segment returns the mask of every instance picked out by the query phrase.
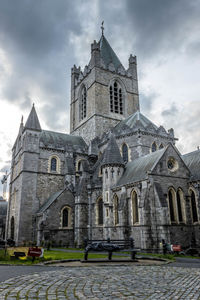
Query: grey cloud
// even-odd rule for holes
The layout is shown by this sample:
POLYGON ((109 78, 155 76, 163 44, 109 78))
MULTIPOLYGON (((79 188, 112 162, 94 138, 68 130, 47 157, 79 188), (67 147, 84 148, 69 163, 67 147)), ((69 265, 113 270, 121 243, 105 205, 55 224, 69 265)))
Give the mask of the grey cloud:
MULTIPOLYGON (((80 19, 75 17, 77 14, 77 9, 81 4, 81 0, 76 1, 77 7, 72 1, 60 0, 59 2, 52 0, 44 0, 39 2, 28 0, 22 0, 18 2, 0 0, 0 47, 4 50, 9 61, 12 67, 12 72, 7 76, 2 89, 3 98, 7 101, 15 103, 23 109, 31 108, 31 102, 51 103, 52 113, 56 111, 61 113, 66 107, 66 103, 68 99, 69 81, 67 77, 70 73, 70 69, 74 62, 74 51, 72 51, 69 39, 69 35, 72 31, 78 35, 81 33, 80 19), (41 89, 42 93, 39 98, 37 91, 41 89), (56 99, 64 99, 58 103, 53 101, 56 99)), ((46 114, 47 123, 51 123, 50 115, 46 114)))
MULTIPOLYGON (((8 1, 0 0, 0 24, 1 32, 0 36, 2 41, 3 39, 11 48, 13 43, 16 50, 18 46, 19 56, 20 50, 29 56, 38 57, 41 59, 45 56, 50 54, 54 50, 60 49, 62 47, 65 40, 66 34, 69 30, 80 31, 79 21, 74 17, 76 14, 76 7, 72 1, 59 0, 59 2, 52 0, 35 1, 29 0, 22 0, 19 2, 7 0, 8 1)), ((77 1, 77 6, 81 2, 77 1)))
POLYGON ((129 21, 132 22, 133 30, 133 34, 136 35, 136 47, 146 56, 156 55, 158 51, 166 52, 173 49, 179 50, 182 45, 186 40, 191 31, 194 31, 196 26, 199 24, 199 20, 200 6, 198 5, 198 1, 194 0, 189 1, 187 0, 171 0, 165 1, 155 0, 151 1, 145 0, 134 0, 136 1, 126 0, 127 15, 129 16, 129 21))
POLYGON ((154 92, 150 92, 148 96, 146 94, 142 93, 140 95, 140 100, 141 110, 144 114, 152 110, 154 104, 154 100, 159 96, 154 92))
POLYGON ((199 41, 194 41, 188 44, 189 45, 185 48, 187 49, 185 50, 188 55, 190 55, 191 59, 192 60, 194 56, 197 57, 195 56, 200 56, 200 41, 198 40, 199 41))
POLYGON ((163 113, 161 113, 163 117, 176 116, 178 112, 178 109, 174 103, 173 103, 170 108, 163 111, 161 112, 163 113))
POLYGON ((63 129, 67 127, 67 116, 66 118, 67 104, 65 98, 61 99, 60 99, 53 98, 49 100, 51 101, 52 105, 46 105, 42 108, 41 113, 40 115, 43 116, 44 120, 48 127, 53 127, 53 130, 58 131, 63 129), (59 109, 54 109, 54 108, 59 102, 59 109), (63 116, 64 118, 65 116, 66 120, 64 123, 64 124, 60 121, 63 120, 63 116))
POLYGON ((162 111, 165 113, 162 113, 163 119, 165 125, 172 126, 175 130, 175 135, 179 140, 177 143, 178 148, 184 153, 190 151, 194 151, 200 143, 199 130, 199 116, 200 112, 199 101, 194 101, 189 103, 184 107, 178 107, 174 104, 173 103, 169 110, 162 111))
MULTIPOLYGON (((7 157, 11 157, 12 153, 12 145, 10 145, 9 150, 5 153, 9 156, 7 157)), ((8 161, 8 163, 9 163, 9 162, 8 161)))
POLYGON ((4 165, 0 170, 0 173, 6 173, 4 172, 9 171, 10 168, 10 164, 8 164, 4 165))
MULTIPOLYGON (((121 1, 112 0, 108 1, 99 1, 99 10, 98 19, 105 19, 105 33, 115 50, 118 48, 128 57, 129 51, 138 56, 139 68, 145 64, 145 62, 153 60, 158 64, 165 64, 171 54, 173 58, 177 54, 181 53, 185 48, 186 54, 190 55, 199 56, 198 48, 199 32, 199 24, 200 6, 198 0, 170 0, 166 1, 158 0, 131 0, 121 1), (195 41, 191 42, 190 39, 191 33, 194 34, 195 41)), ((123 61, 124 65, 128 62, 123 61)))

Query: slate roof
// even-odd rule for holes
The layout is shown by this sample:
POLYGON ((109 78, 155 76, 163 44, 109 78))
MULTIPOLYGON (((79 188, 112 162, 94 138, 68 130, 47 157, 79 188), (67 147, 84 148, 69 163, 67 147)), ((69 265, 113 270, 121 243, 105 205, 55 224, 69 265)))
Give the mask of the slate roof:
POLYGON ((117 56, 111 47, 104 35, 102 35, 100 41, 99 40, 100 46, 100 55, 103 61, 107 68, 110 63, 112 63, 113 64, 116 70, 120 67, 124 68, 122 64, 117 56))
POLYGON ((101 165, 112 165, 110 164, 119 165, 124 165, 124 162, 122 158, 117 144, 115 138, 113 134, 111 133, 109 137, 109 139, 107 147, 104 152, 103 160, 101 165))
POLYGON ((55 132, 51 131, 43 130, 40 137, 40 142, 44 144, 44 146, 54 147, 67 149, 73 151, 81 151, 83 152, 87 150, 87 145, 83 139, 83 138, 79 136, 75 136, 67 134, 55 132))
POLYGON ((200 180, 200 150, 196 150, 196 151, 191 152, 184 155, 182 155, 182 158, 187 167, 190 169, 192 176, 191 175, 191 180, 200 180))
POLYGON ((117 134, 123 133, 129 131, 131 132, 138 129, 145 130, 149 131, 156 132, 158 131, 158 127, 141 113, 140 111, 136 111, 136 112, 128 117, 124 120, 121 121, 114 127, 113 132, 117 134))
POLYGON ((59 190, 59 191, 49 197, 46 201, 40 208, 37 213, 43 213, 47 208, 48 210, 48 208, 61 194, 65 191, 63 190, 59 190))
POLYGON ((123 175, 119 180, 116 185, 116 186, 120 186, 122 185, 140 181, 146 179, 148 176, 147 172, 152 170, 155 165, 159 160, 162 156, 166 149, 167 148, 162 149, 154 152, 145 156, 143 156, 133 161, 127 163, 125 171, 123 175))
POLYGON ((39 121, 34 105, 34 103, 31 110, 31 111, 26 122, 25 127, 25 128, 30 129, 41 131, 41 127, 39 121))

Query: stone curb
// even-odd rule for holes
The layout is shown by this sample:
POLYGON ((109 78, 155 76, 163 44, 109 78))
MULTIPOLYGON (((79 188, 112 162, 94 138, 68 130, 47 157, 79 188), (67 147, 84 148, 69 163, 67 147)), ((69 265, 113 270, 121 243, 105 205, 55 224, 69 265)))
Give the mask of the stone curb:
MULTIPOLYGON (((161 258, 147 257, 138 256, 137 258, 138 259, 134 261, 126 260, 114 260, 110 261, 106 260, 90 260, 86 261, 79 259, 72 259, 66 260, 68 259, 62 260, 55 260, 49 261, 42 263, 36 264, 39 266, 45 266, 57 264, 61 263, 74 262, 78 262, 83 263, 83 267, 84 265, 84 263, 88 263, 92 265, 93 264, 106 263, 112 264, 113 267, 115 263, 117 266, 129 263, 135 264, 133 263, 140 263, 141 266, 143 264, 137 260, 143 260, 158 261, 168 264, 174 262, 169 260, 161 258)), ((148 266, 148 264, 145 264, 145 266, 148 266)), ((63 267, 67 267, 65 266, 67 265, 64 266, 63 267)), ((63 266, 58 266, 61 267, 63 266)))

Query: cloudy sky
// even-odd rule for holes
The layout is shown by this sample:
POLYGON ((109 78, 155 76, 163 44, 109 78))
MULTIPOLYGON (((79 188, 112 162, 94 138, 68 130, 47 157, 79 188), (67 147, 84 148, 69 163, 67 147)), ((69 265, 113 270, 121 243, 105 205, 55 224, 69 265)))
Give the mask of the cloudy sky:
MULTIPOLYGON (((137 55, 141 111, 157 125, 162 125, 167 129, 173 127, 178 138, 177 147, 183 153, 195 150, 200 143, 200 17, 200 0, 83 0, 57 0, 20 0, 16 1, 8 0, 0 0, 0 148, 0 178, 4 171, 9 169, 11 154, 11 149, 16 137, 22 114, 25 122, 34 102, 43 129, 65 132, 69 133, 70 74, 73 63, 82 67, 89 63, 90 53, 90 44, 94 39, 99 40, 101 34, 100 27, 103 19, 105 26, 105 36, 125 67, 127 67, 130 53, 137 55)), ((0 184, 0 196, 3 188, 0 184)))

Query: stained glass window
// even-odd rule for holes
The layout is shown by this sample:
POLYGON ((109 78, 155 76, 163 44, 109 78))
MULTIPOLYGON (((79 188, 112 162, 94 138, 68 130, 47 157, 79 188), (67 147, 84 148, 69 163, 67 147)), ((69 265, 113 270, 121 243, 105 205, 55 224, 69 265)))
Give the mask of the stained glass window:
POLYGON ((69 212, 68 208, 64 208, 66 209, 63 209, 62 215, 63 213, 62 218, 62 226, 64 227, 68 227, 69 225, 69 212))
POLYGON ((157 146, 155 142, 153 143, 151 148, 152 152, 155 152, 157 150, 157 146))
POLYGON ((137 193, 134 191, 132 194, 132 210, 133 224, 137 223, 138 221, 139 223, 138 205, 138 200, 137 193))
POLYGON ((178 215, 179 222, 183 222, 182 207, 181 202, 180 191, 178 191, 177 194, 177 201, 178 215))
POLYGON ((98 225, 103 225, 103 201, 104 200, 100 199, 98 201, 98 225))
POLYGON ((128 162, 128 148, 126 144, 123 144, 122 147, 122 155, 124 162, 128 162))
POLYGON ((170 218, 171 222, 175 222, 174 206, 173 199, 172 191, 170 190, 168 194, 169 200, 169 204, 170 218))
POLYGON ((57 169, 57 160, 54 156, 51 160, 51 171, 56 171, 57 169))
POLYGON ((191 206, 192 216, 193 222, 198 222, 197 208, 196 203, 195 195, 193 191, 191 193, 191 206))

